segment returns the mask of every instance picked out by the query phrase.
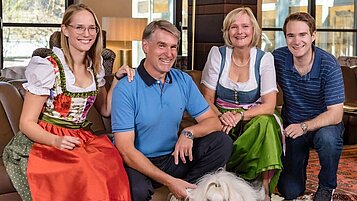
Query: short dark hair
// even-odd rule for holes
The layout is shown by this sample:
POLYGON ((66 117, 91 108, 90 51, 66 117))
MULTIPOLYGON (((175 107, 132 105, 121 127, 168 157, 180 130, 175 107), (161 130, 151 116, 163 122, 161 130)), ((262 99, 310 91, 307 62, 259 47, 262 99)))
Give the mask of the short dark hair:
POLYGON ((284 36, 286 36, 286 27, 288 22, 291 21, 300 21, 304 22, 308 25, 311 36, 316 30, 316 23, 314 18, 309 14, 305 12, 297 12, 289 15, 285 20, 283 27, 284 36))

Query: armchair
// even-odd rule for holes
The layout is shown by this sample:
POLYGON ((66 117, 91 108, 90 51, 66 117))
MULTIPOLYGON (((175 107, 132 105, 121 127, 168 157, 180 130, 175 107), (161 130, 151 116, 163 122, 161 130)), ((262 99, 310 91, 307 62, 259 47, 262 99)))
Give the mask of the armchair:
POLYGON ((345 95, 344 112, 344 121, 345 125, 344 142, 346 144, 356 144, 357 142, 357 136, 355 132, 353 132, 357 130, 357 66, 346 66, 342 65, 341 68, 343 76, 344 82, 345 95))

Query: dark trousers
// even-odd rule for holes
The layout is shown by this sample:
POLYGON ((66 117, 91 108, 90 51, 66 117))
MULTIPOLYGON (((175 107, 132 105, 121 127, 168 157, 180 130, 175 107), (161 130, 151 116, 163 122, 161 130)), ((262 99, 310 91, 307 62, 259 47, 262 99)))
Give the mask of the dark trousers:
POLYGON ((306 180, 306 172, 309 156, 310 146, 316 149, 319 158, 321 169, 318 176, 319 180, 319 186, 322 188, 335 189, 337 185, 337 173, 338 165, 343 146, 343 136, 344 126, 342 122, 336 125, 323 127, 313 132, 309 132, 302 136, 295 139, 289 138, 286 139, 286 155, 282 156, 283 170, 280 176, 278 184, 278 190, 285 199, 294 199, 303 194, 305 190, 306 180))
MULTIPOLYGON (((180 159, 178 166, 174 162, 174 158, 171 154, 148 159, 161 170, 174 177, 179 178, 191 183, 195 183, 199 178, 205 174, 216 170, 226 164, 232 152, 232 145, 233 143, 230 137, 226 134, 222 132, 215 132, 203 137, 194 139, 193 146, 193 161, 189 161, 187 156, 186 163, 185 165, 180 159)), ((131 190, 132 201, 150 201, 155 189, 163 185, 152 180, 148 177, 137 171, 129 167, 125 167, 129 178, 131 190)))

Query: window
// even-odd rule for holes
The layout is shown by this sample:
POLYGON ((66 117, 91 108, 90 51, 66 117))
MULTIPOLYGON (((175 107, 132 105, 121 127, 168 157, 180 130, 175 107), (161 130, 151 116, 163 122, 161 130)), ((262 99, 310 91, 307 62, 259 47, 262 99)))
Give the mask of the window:
MULTIPOLYGON (((148 23, 154 20, 164 19, 169 21, 172 22, 174 21, 174 0, 132 0, 132 17, 135 18, 146 18, 148 19, 148 23)), ((142 51, 141 50, 141 42, 135 41, 133 41, 132 44, 133 65, 134 67, 139 65, 140 60, 145 57, 142 51)))
POLYGON ((0 33, 1 39, 0 46, 2 50, 1 59, 2 64, 0 68, 4 68, 22 66, 26 66, 28 63, 34 50, 40 47, 48 47, 49 36, 55 31, 59 30, 59 29, 66 6, 73 3, 73 0, 1 0, 2 6, 1 14, 3 26, 0 33))
MULTIPOLYGON (((181 38, 177 61, 178 65, 188 66, 184 64, 188 49, 188 29, 187 31, 188 23, 188 0, 132 0, 132 17, 142 18, 148 18, 148 22, 159 19, 164 19, 169 21, 176 25, 176 26, 181 33, 181 38)), ((134 63, 138 63, 144 56, 141 50, 141 46, 140 42, 132 42, 133 57, 133 66, 137 66, 134 63), (138 59, 136 62, 134 56, 138 54, 138 59)))
POLYGON ((332 53, 335 57, 342 56, 351 56, 356 54, 356 34, 357 30, 355 25, 357 16, 355 10, 355 4, 357 0, 294 0, 290 1, 268 0, 262 0, 262 28, 263 32, 262 39, 262 44, 261 48, 266 51, 271 51, 276 48, 281 47, 286 45, 284 36, 282 31, 282 27, 285 19, 290 13, 301 11, 310 13, 316 20, 317 30, 317 38, 315 42, 316 45, 332 53))

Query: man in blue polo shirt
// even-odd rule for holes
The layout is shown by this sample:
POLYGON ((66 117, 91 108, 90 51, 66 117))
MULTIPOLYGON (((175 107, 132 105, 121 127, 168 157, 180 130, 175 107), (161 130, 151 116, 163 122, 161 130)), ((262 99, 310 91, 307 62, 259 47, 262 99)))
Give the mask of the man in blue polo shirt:
POLYGON ((316 35, 316 27, 314 18, 307 13, 299 12, 290 15, 286 18, 283 29, 286 40, 287 46, 277 49, 273 52, 277 75, 277 80, 283 92, 284 102, 282 110, 282 115, 284 122, 286 141, 286 153, 282 160, 284 167, 279 179, 278 188, 279 191, 285 199, 294 199, 303 194, 305 190, 306 178, 306 170, 309 154, 309 147, 315 148, 319 156, 321 168, 319 175, 319 186, 314 196, 314 201, 327 201, 331 200, 333 192, 337 185, 337 170, 343 144, 343 136, 344 127, 342 121, 343 112, 344 92, 343 80, 340 67, 334 56, 327 52, 313 45, 316 35))
POLYGON ((139 201, 150 200, 155 188, 165 184, 176 198, 182 199, 187 196, 186 189, 195 188, 194 182, 206 173, 213 171, 225 165, 229 158, 232 150, 232 141, 229 136, 220 131, 221 127, 220 121, 203 97, 195 84, 189 75, 177 69, 172 69, 177 56, 178 44, 180 33, 173 24, 164 20, 152 21, 144 30, 142 39, 142 47, 146 57, 140 63, 134 80, 130 83, 125 79, 120 80, 113 91, 112 126, 115 138, 115 144, 124 160, 131 187, 132 201, 139 201), (199 123, 186 128, 179 134, 179 126, 185 110, 199 123))

